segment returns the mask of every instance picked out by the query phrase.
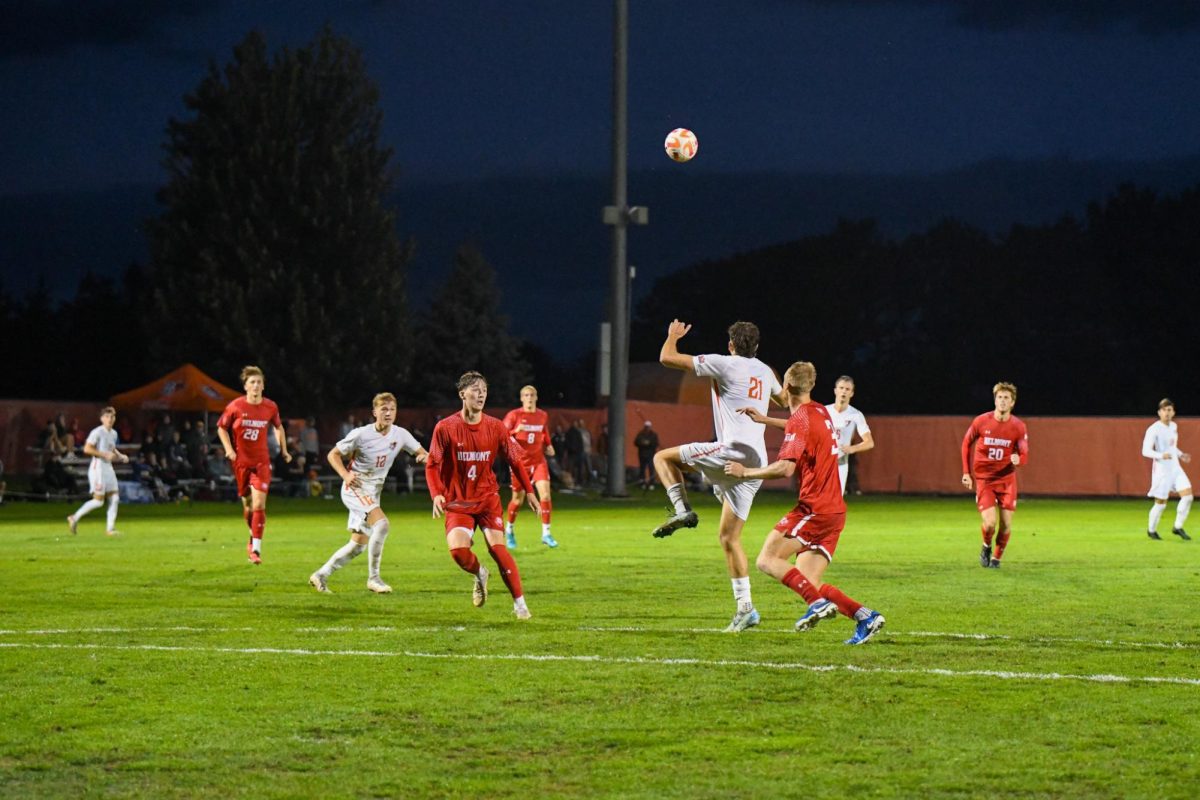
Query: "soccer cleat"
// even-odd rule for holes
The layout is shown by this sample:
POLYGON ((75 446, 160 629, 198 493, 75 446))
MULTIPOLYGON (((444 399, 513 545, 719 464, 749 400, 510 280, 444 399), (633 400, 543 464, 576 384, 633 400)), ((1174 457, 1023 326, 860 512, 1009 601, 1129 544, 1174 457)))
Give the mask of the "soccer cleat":
POLYGON ((993 569, 998 569, 1001 567, 1001 563, 999 559, 992 558, 988 563, 987 567, 993 569))
POLYGON ((1191 537, 1181 528, 1173 528, 1172 531, 1173 534, 1179 536, 1182 540, 1186 541, 1190 541, 1191 537))
POLYGON ((678 529, 682 527, 695 528, 698 523, 698 516, 694 511, 690 510, 684 512, 675 514, 664 523, 655 529, 651 534, 656 538, 663 538, 671 535, 678 529))
POLYGON ((308 581, 309 585, 318 592, 325 593, 332 593, 327 584, 326 577, 315 571, 310 577, 308 581))
POLYGON ((518 620, 526 620, 530 619, 532 615, 527 606, 523 604, 518 606, 514 604, 514 614, 518 620))
POLYGON ((507 549, 511 550, 516 549, 517 545, 515 537, 515 532, 511 530, 508 530, 505 535, 505 542, 507 549))
POLYGON ((884 627, 885 623, 885 619, 878 611, 872 611, 870 615, 865 619, 857 622, 855 634, 844 642, 849 645, 859 645, 864 643, 871 639, 876 633, 884 627))
POLYGON ((392 592, 392 587, 378 578, 369 578, 367 582, 367 587, 371 592, 379 594, 387 594, 392 592))
POLYGON ((260 554, 251 550, 248 554, 248 558, 249 562, 256 565, 260 565, 262 561, 260 554))
POLYGON ((114 529, 114 530, 106 530, 106 536, 111 537, 116 537, 121 535, 120 532, 114 529))
POLYGON ((541 539, 543 543, 550 548, 556 548, 558 544, 554 537, 548 532, 542 535, 541 539))
POLYGON ((980 566, 986 568, 989 566, 992 550, 991 545, 983 545, 980 554, 980 566))
POLYGON ((748 611, 735 613, 730 623, 724 630, 724 632, 740 632, 752 627, 756 626, 760 623, 761 619, 759 612, 751 607, 748 611))
POLYGON ((72 535, 77 535, 77 521, 75 515, 72 514, 67 517, 67 519, 69 530, 72 535))
POLYGON ((487 585, 489 574, 486 568, 480 565, 478 573, 475 578, 472 600, 475 607, 481 607, 485 604, 487 597, 487 585))
POLYGON ((1148 531, 1147 534, 1150 539, 1155 540, 1161 540, 1161 536, 1155 531, 1148 531))
POLYGON ((804 615, 796 621, 794 628, 796 632, 802 632, 810 630, 816 626, 821 620, 833 618, 837 615, 837 609, 835 604, 825 599, 819 599, 810 605, 804 615))

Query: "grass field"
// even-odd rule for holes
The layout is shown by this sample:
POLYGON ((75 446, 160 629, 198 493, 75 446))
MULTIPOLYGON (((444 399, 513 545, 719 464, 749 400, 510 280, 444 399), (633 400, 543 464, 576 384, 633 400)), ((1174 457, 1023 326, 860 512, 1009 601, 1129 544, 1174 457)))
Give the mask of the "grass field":
MULTIPOLYGON (((365 591, 365 555, 334 576, 330 596, 312 592, 305 579, 344 540, 344 512, 338 502, 272 500, 262 567, 246 563, 241 517, 234 505, 121 507, 121 538, 104 537, 102 512, 93 512, 73 538, 65 530, 66 505, 0 506, 0 679, 0 797, 435 797, 856 798, 860 797, 1193 798, 1200 794, 1200 542, 1150 541, 1144 535, 1146 502, 1024 500, 1003 569, 979 569, 977 519, 970 499, 855 498, 829 580, 887 616, 887 629, 862 648, 843 645, 852 624, 838 618, 802 635, 791 632, 801 601, 763 575, 751 578, 763 625, 739 635, 719 633, 734 609, 715 535, 716 505, 702 499, 700 528, 657 541, 647 533, 663 515, 662 495, 628 501, 555 500, 557 551, 539 545, 531 512, 521 514, 517 555, 534 619, 518 623, 498 579, 484 609, 471 607, 471 579, 454 565, 422 498, 385 497, 392 525, 382 573, 396 593, 379 597, 365 591)), ((791 497, 763 493, 746 530, 751 558, 791 497)))

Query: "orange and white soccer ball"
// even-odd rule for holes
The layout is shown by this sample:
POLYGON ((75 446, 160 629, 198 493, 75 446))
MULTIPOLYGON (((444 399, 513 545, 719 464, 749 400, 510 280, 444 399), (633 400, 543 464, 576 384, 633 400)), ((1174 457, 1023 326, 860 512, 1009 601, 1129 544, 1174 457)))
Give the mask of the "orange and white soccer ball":
POLYGON ((698 139, 692 131, 684 128, 676 128, 667 135, 664 146, 667 155, 673 160, 680 163, 689 161, 695 156, 698 150, 698 139))

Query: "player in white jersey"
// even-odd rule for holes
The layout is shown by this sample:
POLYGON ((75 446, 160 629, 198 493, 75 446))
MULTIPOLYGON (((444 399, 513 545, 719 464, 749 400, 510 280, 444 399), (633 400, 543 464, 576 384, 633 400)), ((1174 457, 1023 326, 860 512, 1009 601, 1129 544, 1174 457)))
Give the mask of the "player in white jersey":
POLYGON ((1190 455, 1179 450, 1178 443, 1177 425, 1174 421, 1175 411, 1174 403, 1167 397, 1160 401, 1158 408, 1158 421, 1149 426, 1143 440, 1142 455, 1153 460, 1151 487, 1147 495, 1155 499, 1149 514, 1148 537, 1155 540, 1162 540, 1156 530, 1165 510, 1169 496, 1173 491, 1180 496, 1172 532, 1184 540, 1191 540, 1183 528, 1193 501, 1192 486, 1181 465, 1190 462, 1190 455))
POLYGON ((119 501, 119 486, 112 462, 128 463, 129 458, 118 450, 118 434, 115 429, 116 411, 112 406, 100 410, 100 424, 89 433, 84 446, 84 453, 93 457, 88 469, 89 486, 92 497, 81 505, 77 511, 67 517, 70 532, 76 535, 78 522, 88 513, 104 505, 104 499, 108 498, 106 533, 109 537, 118 535, 115 526, 119 501))
POLYGON ((838 461, 838 468, 843 496, 846 492, 850 455, 872 449, 874 445, 873 436, 862 412, 848 403, 855 393, 854 379, 846 374, 837 379, 834 390, 835 402, 825 406, 833 423, 840 450, 838 461), (856 432, 861 441, 856 444, 851 443, 856 432))
POLYGON ((741 543, 741 533, 761 480, 740 481, 725 474, 725 464, 733 460, 753 469, 767 464, 764 429, 737 409, 751 407, 766 415, 771 399, 784 406, 783 390, 773 370, 756 358, 760 332, 752 322, 736 322, 728 328, 728 355, 716 354, 693 356, 679 353, 677 343, 692 327, 675 319, 670 325, 660 353, 660 364, 712 379, 712 400, 716 441, 691 443, 659 451, 654 456, 655 470, 674 507, 674 514, 653 532, 654 537, 667 537, 680 527, 696 527, 699 519, 688 503, 682 473, 686 469, 702 473, 713 485, 714 493, 722 503, 718 537, 724 551, 737 609, 726 632, 737 632, 758 624, 761 617, 752 604, 747 558, 741 543))
POLYGON ((309 584, 319 592, 329 592, 327 581, 333 572, 344 566, 364 551, 368 549, 368 573, 367 588, 372 592, 384 594, 393 590, 379 578, 380 564, 385 541, 390 531, 389 521, 379 505, 383 485, 395 459, 402 450, 413 455, 418 463, 424 463, 428 454, 408 430, 393 424, 397 410, 396 398, 390 393, 379 393, 373 399, 374 424, 352 429, 328 454, 328 462, 343 480, 341 499, 349 511, 348 529, 351 533, 349 542, 337 550, 322 567, 310 576, 309 584))

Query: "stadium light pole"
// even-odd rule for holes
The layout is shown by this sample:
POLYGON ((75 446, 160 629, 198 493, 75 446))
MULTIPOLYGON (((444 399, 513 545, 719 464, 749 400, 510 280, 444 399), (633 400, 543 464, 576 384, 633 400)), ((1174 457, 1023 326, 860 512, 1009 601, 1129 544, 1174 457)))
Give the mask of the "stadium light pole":
POLYGON ((614 18, 612 180, 613 203, 603 209, 603 222, 612 227, 612 249, 610 315, 610 379, 608 409, 608 471, 607 496, 627 497, 625 475, 625 407, 628 377, 629 303, 630 274, 627 264, 627 228, 629 224, 644 225, 649 221, 646 207, 628 207, 627 202, 627 149, 628 17, 628 0, 614 0, 614 18))

